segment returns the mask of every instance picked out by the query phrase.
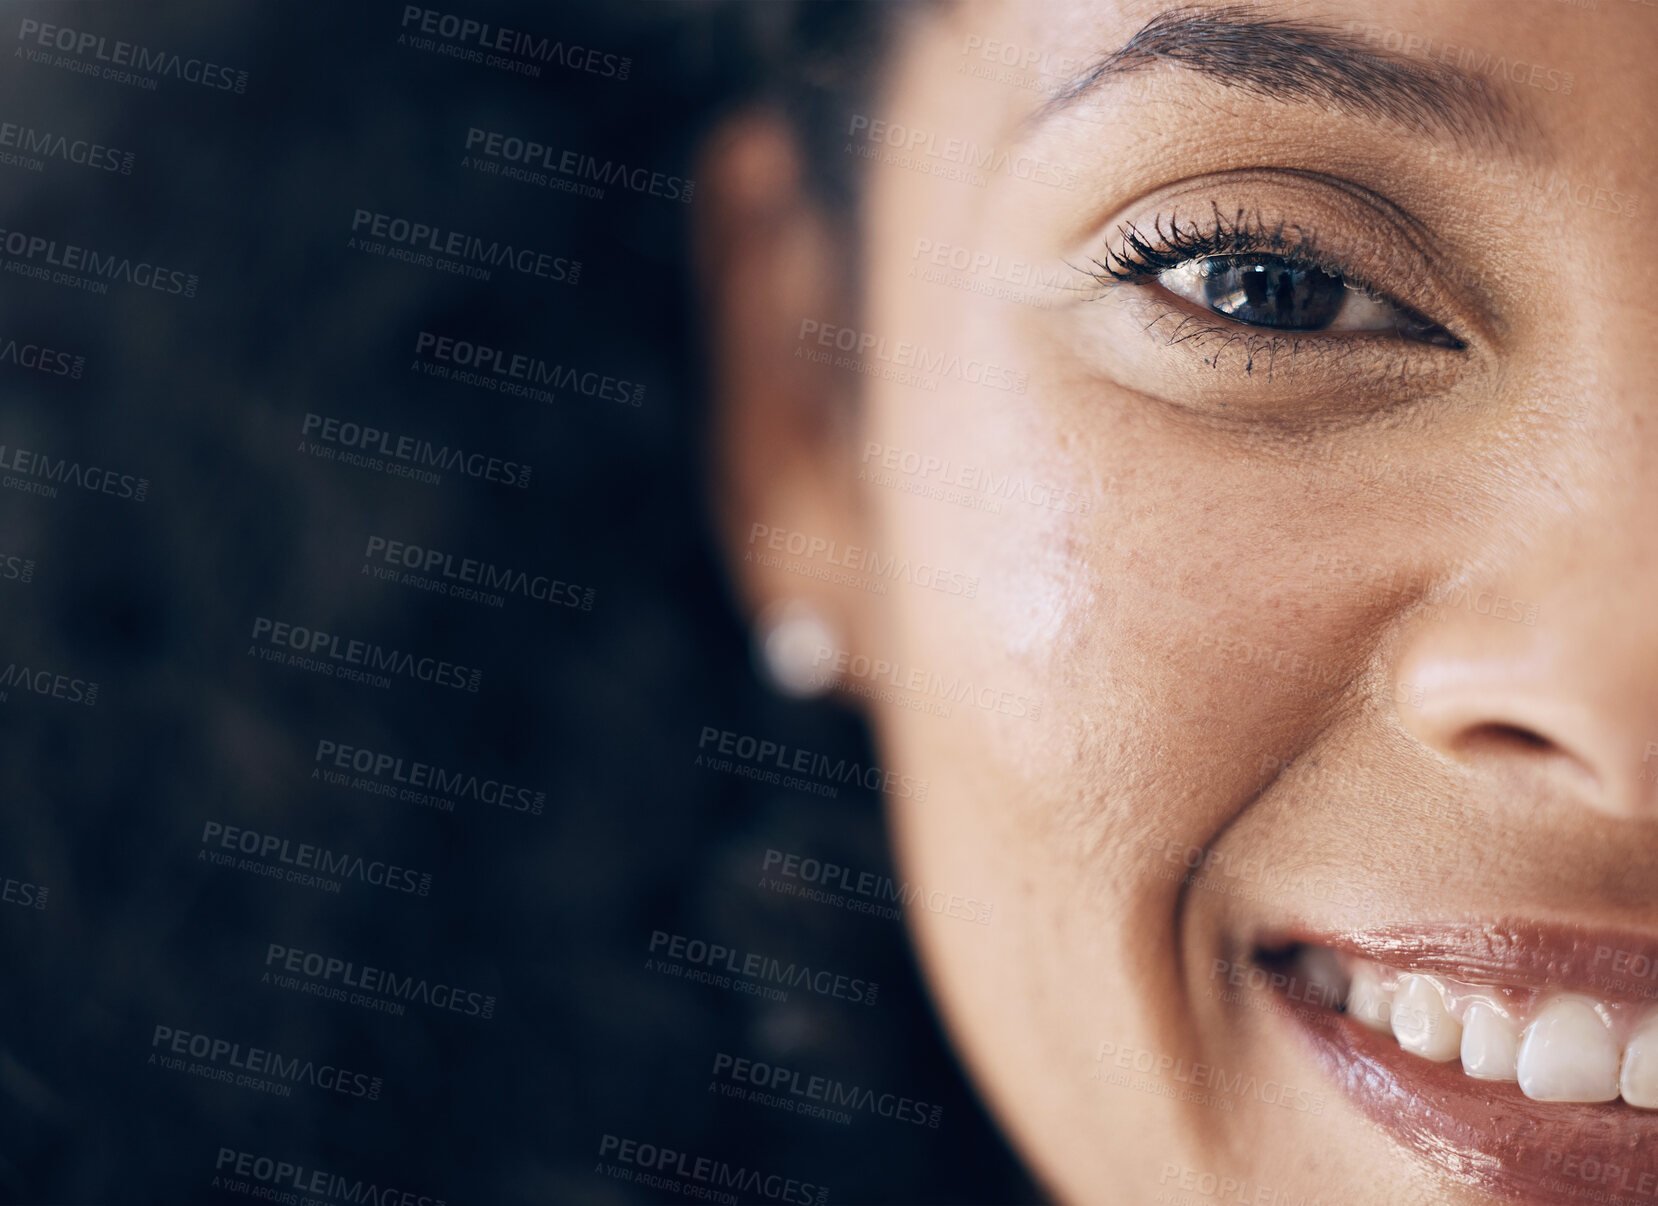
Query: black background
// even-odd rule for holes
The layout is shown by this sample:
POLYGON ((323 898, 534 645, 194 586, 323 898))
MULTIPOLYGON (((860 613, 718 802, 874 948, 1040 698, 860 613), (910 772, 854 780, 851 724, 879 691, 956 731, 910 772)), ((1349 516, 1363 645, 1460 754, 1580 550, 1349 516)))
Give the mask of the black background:
MULTIPOLYGON (((0 227, 196 273, 193 299, 113 282, 105 296, 0 272, 0 343, 43 344, 85 358, 78 380, 0 362, 0 443, 149 479, 143 503, 64 485, 55 499, 0 489, 0 553, 34 560, 33 581, 0 580, 0 662, 100 683, 95 707, 11 688, 0 708, 0 875, 48 888, 45 910, 0 903, 6 986, 0 998, 0 1197, 13 1202, 247 1202, 210 1187, 222 1147, 462 1204, 675 1200, 595 1171, 606 1133, 828 1186, 830 1203, 1032 1200, 942 1044, 899 925, 760 889, 768 847, 891 874, 876 795, 844 786, 834 800, 758 785, 694 765, 705 725, 867 761, 863 729, 835 705, 782 703, 760 684, 708 532, 696 296, 684 249, 696 206, 613 187, 594 200, 461 167, 471 126, 694 179, 694 146, 720 116, 790 80, 811 85, 782 98, 814 138, 831 128, 840 88, 869 86, 883 5, 634 3, 441 9, 630 59, 627 78, 544 62, 538 79, 399 45, 403 4, 6 5, 0 12, 0 120, 133 152, 130 176, 47 158, 42 172, 0 164, 0 227), (795 991, 779 1004, 647 972, 648 941, 662 929, 878 981, 875 1007, 795 991), (490 1021, 415 1004, 400 1018, 261 984, 271 942, 455 984, 498 998, 490 1021), (582 262, 576 286, 503 272, 479 283, 348 248, 355 210, 380 211, 582 262), (761 1059, 943 1106, 936 1130, 860 1113, 848 1127, 710 1093, 716 1052, 761 1059), (540 817, 462 799, 452 814, 324 783, 312 775, 323 738, 524 785, 547 797, 540 817), (157 1024, 383 1076, 378 1102, 298 1086, 284 1099, 150 1065, 157 1024), (248 650, 261 615, 482 669, 477 694, 397 677, 389 691, 263 661, 248 650), (431 872, 427 898, 353 882, 335 895, 203 862, 208 819, 431 872), (317 458, 301 450, 306 413, 329 415, 533 466, 527 490, 447 472, 436 487, 317 458), (591 611, 511 597, 500 610, 364 576, 371 534, 544 574, 593 590, 591 611), (638 407, 565 389, 546 402, 437 379, 413 368, 423 329, 645 386, 638 407), (152 92, 19 57, 26 18, 247 71, 242 95, 163 76, 152 92)), ((851 187, 823 166, 826 194, 851 187)))

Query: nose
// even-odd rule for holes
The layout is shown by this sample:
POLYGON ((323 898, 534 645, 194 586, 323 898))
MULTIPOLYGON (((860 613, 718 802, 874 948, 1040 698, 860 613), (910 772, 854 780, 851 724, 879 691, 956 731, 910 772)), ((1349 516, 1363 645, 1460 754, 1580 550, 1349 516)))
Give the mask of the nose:
POLYGON ((1658 819, 1658 626, 1648 611, 1658 579, 1658 553, 1641 550, 1637 540, 1610 542, 1562 532, 1553 550, 1530 549, 1523 573, 1474 577, 1445 589, 1418 617, 1395 664, 1396 706, 1404 728, 1425 746, 1495 780, 1502 789, 1532 796, 1557 793, 1603 814, 1626 819, 1658 819))

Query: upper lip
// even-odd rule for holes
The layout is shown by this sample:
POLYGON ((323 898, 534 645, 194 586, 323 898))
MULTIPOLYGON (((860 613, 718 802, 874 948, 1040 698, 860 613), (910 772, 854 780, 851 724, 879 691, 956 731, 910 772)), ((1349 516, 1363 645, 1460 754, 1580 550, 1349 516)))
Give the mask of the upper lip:
POLYGON ((1441 975, 1467 983, 1579 992, 1607 1000, 1658 1000, 1658 934, 1595 928, 1580 924, 1503 921, 1376 927, 1323 933, 1297 927, 1274 932, 1272 946, 1294 941, 1329 948, 1398 969, 1441 975))

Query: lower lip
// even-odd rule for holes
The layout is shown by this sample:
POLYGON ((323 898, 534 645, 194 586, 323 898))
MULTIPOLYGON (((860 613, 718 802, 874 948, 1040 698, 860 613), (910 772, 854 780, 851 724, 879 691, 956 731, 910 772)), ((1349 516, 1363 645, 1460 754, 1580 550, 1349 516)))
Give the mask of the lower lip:
POLYGON ((1646 1114, 1621 1103, 1533 1103, 1514 1083, 1485 1081, 1465 1076, 1458 1061, 1435 1063, 1404 1052, 1391 1037, 1371 1031, 1345 1015, 1307 1016, 1304 1009, 1291 1012, 1302 1035, 1328 1073, 1365 1114, 1401 1146, 1438 1169, 1452 1183, 1487 1193, 1545 1203, 1658 1203, 1658 1114, 1646 1114))

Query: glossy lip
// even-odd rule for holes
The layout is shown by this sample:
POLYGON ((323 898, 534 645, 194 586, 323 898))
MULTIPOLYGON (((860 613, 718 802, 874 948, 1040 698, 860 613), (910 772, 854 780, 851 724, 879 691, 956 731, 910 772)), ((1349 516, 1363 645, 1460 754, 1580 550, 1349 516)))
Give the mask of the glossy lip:
MULTIPOLYGON (((1658 1115, 1617 1102, 1589 1104, 1532 1102, 1513 1084, 1466 1077, 1457 1061, 1440 1064, 1409 1055, 1387 1036, 1370 1031, 1348 1016, 1302 1007, 1284 1013, 1324 1069, 1362 1111, 1401 1146, 1437 1169, 1454 1184, 1506 1198, 1553 1203, 1658 1203, 1658 1115)), ((1274 934, 1274 945, 1292 941, 1326 947, 1405 970, 1435 972, 1469 982, 1591 993, 1607 998, 1647 1000, 1658 996, 1658 979, 1651 978, 1658 941, 1649 935, 1563 926, 1502 922, 1467 925, 1385 928, 1329 934, 1296 931, 1274 934), (1625 952, 1622 974, 1612 971, 1618 952, 1625 952), (1647 976, 1629 974, 1630 966, 1641 966, 1647 976)))
POLYGON ((1466 983, 1583 993, 1609 1001, 1658 1001, 1658 935, 1576 926, 1501 921, 1485 923, 1373 928, 1325 933, 1294 927, 1275 931, 1255 942, 1256 949, 1295 942, 1324 947, 1400 970, 1440 975, 1466 983))
POLYGON ((1335 1027, 1300 1026, 1321 1065, 1362 1111, 1402 1146, 1438 1169, 1455 1184, 1507 1198, 1559 1204, 1608 1203, 1651 1203, 1658 1200, 1658 1118, 1618 1103, 1576 1104, 1532 1102, 1514 1084, 1482 1081, 1464 1075, 1459 1062, 1435 1063, 1409 1055, 1388 1037, 1370 1031, 1344 1016, 1335 1027))

